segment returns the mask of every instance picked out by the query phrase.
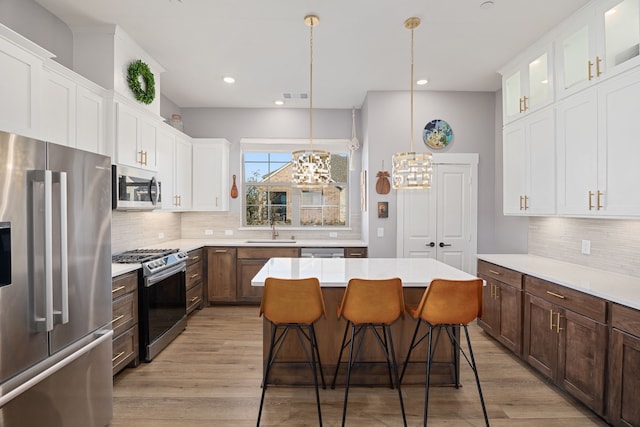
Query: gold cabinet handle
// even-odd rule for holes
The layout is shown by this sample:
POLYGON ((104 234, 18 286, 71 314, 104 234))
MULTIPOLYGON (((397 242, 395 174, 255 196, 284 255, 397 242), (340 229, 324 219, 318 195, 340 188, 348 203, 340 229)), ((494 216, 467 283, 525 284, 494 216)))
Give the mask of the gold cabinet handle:
POLYGON ((598 56, 596 56, 596 63, 595 61, 596 69, 596 77, 598 77, 602 74, 600 69, 600 65, 602 61, 602 59, 598 56))
POLYGON ((588 63, 588 79, 590 82, 593 78, 594 77, 592 73, 592 68, 594 64, 589 60, 588 63))
POLYGON ((559 332, 565 328, 560 328, 560 322, 561 316, 560 312, 555 313, 557 314, 556 331, 557 333, 561 333, 559 332))
POLYGON ((494 299, 494 284, 490 284, 490 295, 491 299, 494 299))
POLYGON ((546 291, 546 293, 550 295, 561 299, 565 299, 565 296, 564 296, 560 294, 555 293, 551 291, 546 291))
POLYGON ((141 150, 136 152, 136 163, 143 164, 143 151, 141 150), (138 159, 139 157, 139 161, 138 159))
POLYGON ((114 362, 125 354, 125 352, 121 352, 119 353, 115 356, 112 359, 112 363, 114 362))
POLYGON ((523 106, 523 99, 521 98, 519 98, 519 113, 522 113, 524 111, 523 106))
POLYGON ((191 259, 195 262, 199 260, 200 256, 193 256, 191 259))
POLYGON ((553 324, 553 320, 554 314, 553 309, 550 309, 550 330, 554 330, 555 325, 553 324))
POLYGON ((523 210, 523 197, 521 194, 519 197, 519 210, 523 210))
POLYGON ((190 301, 192 303, 200 299, 197 295, 196 297, 191 298, 190 301))
POLYGON ((217 249, 216 248, 215 253, 227 253, 227 250, 217 249))
POLYGON ((500 275, 501 273, 497 271, 493 270, 489 269, 491 270, 487 270, 491 273, 496 275, 500 275))
POLYGON ((497 300, 500 298, 499 289, 498 285, 494 285, 495 290, 494 293, 494 299, 497 300))
POLYGON ((143 151, 144 159, 143 165, 146 166, 147 166, 147 154, 149 154, 145 151, 143 151))
POLYGON ((112 294, 117 292, 123 289, 125 289, 125 286, 120 286, 114 289, 112 289, 112 294))
POLYGON ((218 197, 216 196, 215 202, 215 206, 218 207, 218 197))
POLYGON ((527 111, 529 107, 527 105, 528 98, 529 97, 525 96, 523 98, 523 110, 521 111, 527 111))
POLYGON ((589 191, 588 194, 589 199, 588 200, 588 209, 591 211, 594 207, 592 202, 592 198, 594 194, 592 191, 589 191))
POLYGON ((189 278, 192 279, 194 279, 200 276, 199 275, 198 273, 197 273, 192 274, 189 278))
POLYGON ((113 324, 118 321, 125 317, 125 315, 121 315, 115 318, 111 321, 111 324, 113 324))
POLYGON ((603 209, 603 207, 601 203, 601 197, 603 194, 604 193, 598 190, 597 189, 596 196, 596 209, 599 210, 603 209))
POLYGON ((528 196, 525 195, 524 198, 524 210, 528 210, 529 206, 528 205, 528 196))

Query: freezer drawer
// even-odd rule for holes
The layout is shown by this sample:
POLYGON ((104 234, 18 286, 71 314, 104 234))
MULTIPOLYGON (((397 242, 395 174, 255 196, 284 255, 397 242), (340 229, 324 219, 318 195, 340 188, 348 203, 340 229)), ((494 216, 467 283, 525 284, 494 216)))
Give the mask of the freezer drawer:
POLYGON ((0 425, 14 427, 31 427, 36 426, 59 427, 102 427, 108 425, 112 418, 113 411, 112 394, 113 390, 111 361, 112 355, 112 331, 108 331, 90 344, 82 348, 60 363, 64 364, 69 360, 73 360, 57 371, 52 366, 53 373, 23 392, 0 408, 0 425))

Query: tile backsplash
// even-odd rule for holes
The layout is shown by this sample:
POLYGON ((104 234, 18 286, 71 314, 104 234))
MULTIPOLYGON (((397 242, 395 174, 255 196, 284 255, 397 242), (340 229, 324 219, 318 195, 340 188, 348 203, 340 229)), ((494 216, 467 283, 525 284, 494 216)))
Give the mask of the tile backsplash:
POLYGON ((181 214, 169 212, 123 212, 114 210, 112 213, 112 253, 116 254, 124 251, 157 244, 167 241, 181 239, 181 214), (163 237, 159 237, 162 233, 163 237))
MULTIPOLYGON (((239 229, 240 221, 240 214, 236 212, 188 212, 184 213, 162 212, 130 212, 112 211, 112 253, 119 253, 124 251, 157 244, 167 241, 179 239, 222 239, 226 238, 241 239, 271 239, 271 230, 245 230, 239 229), (233 235, 226 235, 225 230, 233 230, 233 235), (211 230, 211 234, 206 234, 205 230, 211 230)), ((292 239, 329 240, 333 239, 348 240, 361 238, 360 213, 351 215, 351 229, 293 230, 275 227, 279 234, 278 239, 292 239), (338 235, 332 238, 329 232, 334 232, 338 235)))
POLYGON ((613 272, 640 277, 640 221, 636 220, 566 218, 542 218, 532 217, 529 221, 528 253, 551 258, 613 272), (581 252, 583 240, 590 240, 590 254, 586 255, 581 252))
MULTIPOLYGON (((197 238, 226 238, 249 239, 271 239, 271 229, 240 229, 241 217, 239 212, 187 212, 182 214, 182 238, 188 239, 197 238), (226 230, 233 230, 233 236, 225 235, 226 230), (205 230, 212 230, 210 235, 205 234, 205 230)), ((280 239, 300 239, 321 240, 338 239, 343 240, 360 239, 361 233, 360 221, 361 217, 359 213, 350 215, 350 229, 304 229, 291 229, 275 226, 280 239), (338 236, 330 237, 329 232, 335 232, 338 236)))

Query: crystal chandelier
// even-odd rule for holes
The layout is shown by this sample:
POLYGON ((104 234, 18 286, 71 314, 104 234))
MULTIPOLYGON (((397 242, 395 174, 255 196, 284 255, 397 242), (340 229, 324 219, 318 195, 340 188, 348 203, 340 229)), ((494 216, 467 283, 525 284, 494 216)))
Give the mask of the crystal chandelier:
POLYGON ((308 188, 319 187, 328 184, 331 179, 330 153, 327 151, 313 149, 313 117, 312 113, 313 99, 313 27, 319 24, 319 18, 315 15, 307 15, 304 19, 305 24, 310 27, 310 81, 309 104, 309 136, 310 148, 307 150, 300 150, 292 152, 292 183, 297 187, 308 188))
POLYGON ((404 27, 411 30, 411 60, 410 93, 411 112, 410 125, 410 152, 397 153, 392 156, 392 181, 394 189, 425 189, 431 187, 431 174, 432 170, 431 163, 432 155, 429 151, 420 153, 414 152, 413 143, 413 130, 414 126, 413 119, 413 102, 414 96, 413 92, 414 78, 414 30, 420 23, 420 19, 416 17, 412 17, 407 19, 404 23, 404 27))

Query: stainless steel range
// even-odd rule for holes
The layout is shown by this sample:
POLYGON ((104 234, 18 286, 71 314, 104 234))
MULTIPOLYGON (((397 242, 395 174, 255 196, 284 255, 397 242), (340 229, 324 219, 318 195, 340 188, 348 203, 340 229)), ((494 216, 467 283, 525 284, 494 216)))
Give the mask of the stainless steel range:
POLYGON ((187 253, 174 249, 138 249, 111 256, 114 263, 140 263, 142 267, 139 283, 139 296, 138 300, 140 351, 140 359, 149 362, 186 328, 186 296, 185 287, 186 265, 187 253))

